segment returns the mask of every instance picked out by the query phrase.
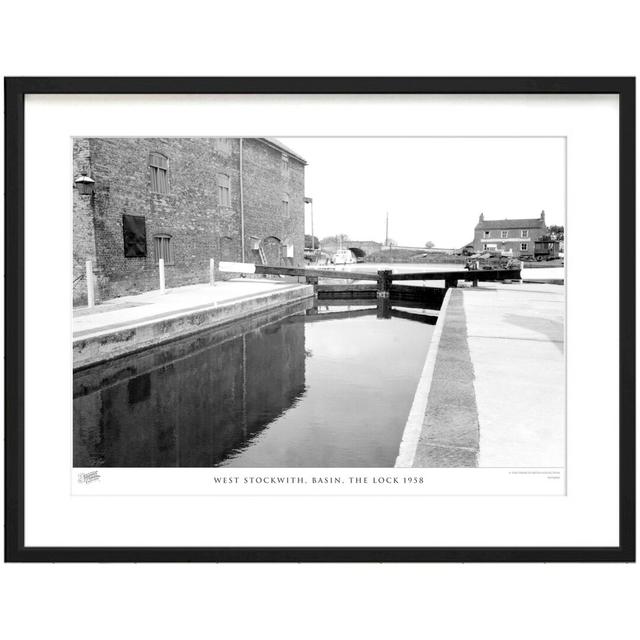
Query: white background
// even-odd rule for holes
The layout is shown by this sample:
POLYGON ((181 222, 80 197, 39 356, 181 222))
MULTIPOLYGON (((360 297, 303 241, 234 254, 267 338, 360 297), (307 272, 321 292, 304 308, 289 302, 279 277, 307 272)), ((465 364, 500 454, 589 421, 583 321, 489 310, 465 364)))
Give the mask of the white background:
MULTIPOLYGON (((270 3, 196 7, 187 2, 142 7, 116 2, 100 5, 22 3, 20 9, 4 10, 2 48, 3 73, 10 75, 276 75, 634 75, 638 73, 637 19, 627 2, 561 4, 543 1, 525 5, 506 2, 394 3, 270 3), (166 54, 158 58, 151 54, 160 43, 166 54), (152 18, 164 15, 164 25, 152 18)), ((85 638, 206 636, 233 637, 376 637, 429 635, 440 638, 631 637, 638 628, 636 608, 640 575, 637 566, 500 566, 496 565, 402 566, 54 566, 2 566, 2 619, 12 638, 45 637, 85 638)))

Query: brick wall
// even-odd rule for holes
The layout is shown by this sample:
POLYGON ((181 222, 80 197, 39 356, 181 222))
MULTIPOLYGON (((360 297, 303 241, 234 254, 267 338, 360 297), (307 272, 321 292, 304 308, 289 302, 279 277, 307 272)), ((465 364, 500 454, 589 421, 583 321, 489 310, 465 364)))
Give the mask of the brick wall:
POLYGON ((256 139, 245 139, 243 143, 245 234, 249 239, 246 252, 248 262, 256 259, 251 250, 253 238, 263 242, 266 238, 273 237, 278 239, 282 245, 293 245, 293 259, 282 260, 282 265, 304 266, 304 164, 288 154, 288 170, 284 170, 283 152, 256 139), (286 193, 289 203, 288 216, 284 211, 282 202, 286 193))
MULTIPOLYGON (((79 165, 89 160, 92 178, 96 181, 94 197, 74 195, 74 269, 88 259, 96 260, 97 300, 158 288, 158 266, 153 237, 159 233, 171 236, 174 264, 165 264, 166 286, 171 287, 208 281, 209 259, 241 260, 240 215, 240 143, 238 139, 191 138, 92 138, 74 140, 74 163, 79 165), (124 257, 122 221, 123 214, 144 216, 146 221, 147 257, 124 257), (168 194, 151 192, 150 152, 162 153, 168 160, 168 194), (229 176, 230 202, 226 207, 219 202, 218 179, 219 174, 229 176), (91 221, 94 235, 93 249, 90 235, 91 221)), ((246 139, 244 143, 244 166, 245 236, 247 240, 247 260, 251 259, 249 236, 255 234, 260 240, 271 235, 294 245, 295 264, 302 264, 304 217, 304 165, 292 159, 288 177, 282 170, 282 153, 255 139, 246 139), (290 201, 289 216, 282 216, 281 194, 288 189, 290 201)), ((83 297, 74 295, 74 302, 81 302, 83 297)))

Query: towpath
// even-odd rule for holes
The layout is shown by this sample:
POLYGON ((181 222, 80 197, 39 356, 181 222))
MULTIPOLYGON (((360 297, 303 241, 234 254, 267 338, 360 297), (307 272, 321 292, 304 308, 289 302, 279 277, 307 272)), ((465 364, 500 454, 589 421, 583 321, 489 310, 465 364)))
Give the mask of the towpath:
POLYGON ((214 286, 209 284, 193 285, 169 289, 162 293, 157 290, 115 299, 91 308, 78 308, 74 310, 73 328, 74 367, 86 366, 230 321, 314 296, 313 286, 301 284, 262 279, 239 278, 234 280, 217 282, 214 286))
POLYGON ((564 466, 565 402, 564 332, 565 290, 563 285, 541 284, 486 284, 477 288, 451 289, 445 301, 405 431, 396 466, 439 467, 559 467, 564 466))

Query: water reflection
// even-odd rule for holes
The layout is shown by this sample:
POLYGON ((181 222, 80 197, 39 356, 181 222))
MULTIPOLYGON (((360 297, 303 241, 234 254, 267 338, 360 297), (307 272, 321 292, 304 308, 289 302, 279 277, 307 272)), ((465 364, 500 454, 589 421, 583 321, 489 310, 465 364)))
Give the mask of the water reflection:
POLYGON ((313 305, 309 302, 222 328, 74 373, 74 467, 209 467, 223 465, 267 467, 272 466, 392 466, 426 352, 436 315, 415 306, 400 309, 386 301, 348 301, 313 305))

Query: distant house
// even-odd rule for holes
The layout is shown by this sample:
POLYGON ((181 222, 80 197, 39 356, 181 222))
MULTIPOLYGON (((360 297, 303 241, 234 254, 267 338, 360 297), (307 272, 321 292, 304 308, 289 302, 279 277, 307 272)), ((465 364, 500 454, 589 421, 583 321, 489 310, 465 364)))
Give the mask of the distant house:
POLYGON ((524 219, 485 220, 484 215, 480 214, 479 221, 475 228, 473 247, 477 253, 488 251, 498 252, 515 257, 526 255, 534 255, 536 243, 544 236, 548 236, 549 232, 545 222, 545 215, 543 210, 540 218, 524 219))

